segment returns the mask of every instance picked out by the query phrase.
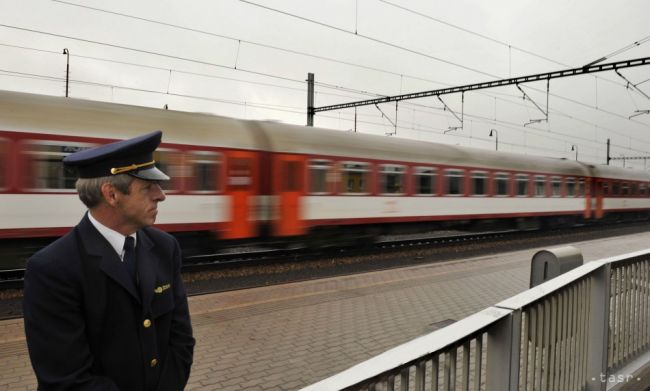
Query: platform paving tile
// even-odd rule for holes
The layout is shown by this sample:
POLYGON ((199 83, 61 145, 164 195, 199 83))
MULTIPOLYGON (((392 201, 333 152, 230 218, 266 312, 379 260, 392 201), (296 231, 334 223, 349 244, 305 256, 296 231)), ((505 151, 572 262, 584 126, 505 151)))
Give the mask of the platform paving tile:
MULTIPOLYGON (((197 345, 188 390, 278 390, 282 391, 298 389, 406 341, 431 331, 438 322, 460 319, 525 289, 528 283, 530 259, 536 250, 527 250, 460 261, 455 261, 386 271, 200 296, 190 298, 190 306, 197 345)), ((27 354, 21 320, 0 321, 0 390, 18 390, 35 389, 35 382, 27 354)), ((643 249, 650 243, 650 233, 574 244, 581 249, 586 261, 643 249)))

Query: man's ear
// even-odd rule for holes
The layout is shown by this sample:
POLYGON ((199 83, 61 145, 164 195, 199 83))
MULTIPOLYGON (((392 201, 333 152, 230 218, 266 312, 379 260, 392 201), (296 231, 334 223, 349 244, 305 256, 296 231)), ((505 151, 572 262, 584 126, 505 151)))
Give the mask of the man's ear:
POLYGON ((110 183, 105 182, 101 186, 101 192, 104 199, 110 206, 116 206, 117 203, 118 193, 117 189, 110 183))

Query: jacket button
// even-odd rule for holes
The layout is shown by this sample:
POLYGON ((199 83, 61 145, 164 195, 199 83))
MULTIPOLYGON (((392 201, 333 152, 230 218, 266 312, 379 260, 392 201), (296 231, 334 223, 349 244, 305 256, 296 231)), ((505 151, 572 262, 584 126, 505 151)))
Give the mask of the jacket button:
POLYGON ((151 360, 150 365, 152 368, 156 366, 158 362, 158 360, 154 358, 154 359, 151 360))
POLYGON ((151 321, 149 319, 145 319, 143 322, 143 326, 146 328, 149 328, 151 325, 151 321))

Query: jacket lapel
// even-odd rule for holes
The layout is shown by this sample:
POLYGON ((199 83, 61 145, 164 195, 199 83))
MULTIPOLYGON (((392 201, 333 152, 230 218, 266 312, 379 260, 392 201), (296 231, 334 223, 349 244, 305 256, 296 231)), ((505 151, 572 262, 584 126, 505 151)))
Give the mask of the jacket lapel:
POLYGON ((137 268, 139 279, 140 290, 143 307, 149 308, 153 297, 156 280, 156 272, 158 267, 159 259, 157 253, 153 250, 154 244, 144 231, 146 230, 139 230, 138 232, 136 250, 137 268))
MULTIPOLYGON (((81 244, 89 258, 94 258, 97 263, 98 260, 100 269, 130 294, 140 303, 140 298, 138 294, 134 283, 115 251, 108 242, 96 229, 92 224, 86 214, 77 227, 81 238, 81 244)), ((90 261, 90 259, 86 259, 83 261, 90 261)))

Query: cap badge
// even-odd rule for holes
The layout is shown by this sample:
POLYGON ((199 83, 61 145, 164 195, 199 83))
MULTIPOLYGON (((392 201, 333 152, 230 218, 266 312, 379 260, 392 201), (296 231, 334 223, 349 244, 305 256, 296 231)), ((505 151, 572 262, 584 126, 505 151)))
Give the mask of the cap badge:
POLYGON ((132 164, 128 166, 119 167, 115 168, 111 168, 110 172, 114 175, 130 171, 135 170, 142 167, 154 164, 156 160, 152 160, 152 161, 146 163, 138 164, 132 164))

